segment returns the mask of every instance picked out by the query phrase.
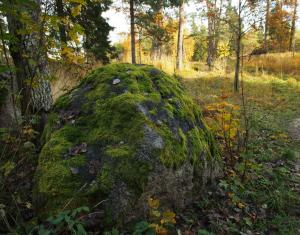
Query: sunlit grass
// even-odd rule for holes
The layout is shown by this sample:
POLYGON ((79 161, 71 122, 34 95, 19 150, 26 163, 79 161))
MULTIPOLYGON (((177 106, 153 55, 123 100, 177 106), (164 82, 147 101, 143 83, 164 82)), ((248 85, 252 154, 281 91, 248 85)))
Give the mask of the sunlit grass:
MULTIPOLYGON (((299 151, 299 146, 292 141, 288 136, 287 131, 292 120, 300 115, 300 82, 291 76, 282 77, 275 74, 272 75, 264 73, 243 73, 242 80, 246 114, 244 115, 242 91, 236 95, 233 91, 233 83, 234 73, 215 72, 199 72, 199 76, 195 78, 189 76, 183 78, 183 82, 188 92, 199 105, 203 111, 204 118, 209 127, 213 130, 217 130, 216 134, 221 150, 222 156, 226 156, 227 152, 223 136, 218 134, 219 129, 226 130, 223 121, 227 119, 225 115, 241 120, 241 126, 246 117, 249 122, 249 144, 246 152, 240 156, 246 156, 247 161, 251 161, 252 167, 248 167, 248 181, 243 182, 241 187, 233 181, 228 181, 232 187, 229 192, 234 192, 239 199, 253 206, 263 205, 267 205, 268 211, 267 210, 268 218, 261 219, 254 222, 251 229, 261 232, 266 232, 275 228, 278 234, 295 234, 300 225, 297 217, 293 213, 294 207, 300 203, 296 193, 291 188, 293 178, 293 174, 290 170, 294 163, 285 160, 287 155, 291 160, 295 156, 293 151, 299 151), (228 107, 240 107, 236 113, 225 112, 221 113, 223 119, 215 118, 218 113, 214 111, 210 113, 209 107, 221 107, 222 104, 227 104, 228 107), (275 162, 285 162, 283 166, 268 167, 275 162), (214 118, 215 122, 210 121, 214 118)), ((230 121, 232 125, 230 134, 235 128, 234 123, 230 121)), ((239 174, 239 165, 233 169, 239 174)), ((242 134, 243 132, 243 127, 239 127, 242 134)), ((217 224, 216 232, 221 225, 217 224)), ((239 143, 238 138, 236 143, 239 143)))
POLYGON ((300 52, 298 52, 294 54, 290 52, 285 52, 287 53, 272 53, 265 55, 257 56, 249 58, 245 58, 244 63, 245 68, 250 71, 255 72, 268 72, 275 73, 281 76, 281 77, 285 77, 287 75, 292 75, 296 76, 299 81, 300 79, 300 52))
MULTIPOLYGON (((276 110, 297 110, 300 105, 300 81, 298 81, 292 77, 288 77, 287 79, 283 79, 279 76, 266 74, 254 75, 247 72, 242 76, 244 95, 248 100, 254 101, 261 107, 267 107, 276 110)), ((208 73, 202 72, 198 78, 184 78, 183 81, 188 91, 198 103, 203 105, 216 102, 222 97, 226 96, 230 102, 239 103, 242 96, 240 94, 236 95, 233 91, 233 73, 228 74, 212 72, 208 73)))

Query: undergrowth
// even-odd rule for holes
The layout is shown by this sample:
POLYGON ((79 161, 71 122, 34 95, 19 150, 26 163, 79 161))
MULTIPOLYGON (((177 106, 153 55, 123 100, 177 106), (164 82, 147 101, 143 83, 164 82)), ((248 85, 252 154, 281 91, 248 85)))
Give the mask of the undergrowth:
POLYGON ((223 158, 226 163, 225 177, 208 193, 201 195, 200 199, 188 213, 193 217, 191 227, 203 227, 216 234, 271 234, 298 234, 300 229, 299 214, 300 202, 297 181, 294 171, 297 153, 300 149, 294 141, 290 139, 287 132, 291 121, 299 115, 300 101, 300 83, 293 79, 283 80, 275 76, 266 75, 257 77, 247 73, 243 78, 241 95, 231 93, 232 80, 227 76, 204 77, 196 79, 185 79, 185 85, 194 98, 204 109, 204 114, 208 124, 216 132, 223 154, 223 158))

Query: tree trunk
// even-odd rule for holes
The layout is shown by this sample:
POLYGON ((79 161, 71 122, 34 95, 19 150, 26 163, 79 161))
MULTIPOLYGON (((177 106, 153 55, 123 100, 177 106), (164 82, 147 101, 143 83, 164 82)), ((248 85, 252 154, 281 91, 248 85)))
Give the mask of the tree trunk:
POLYGON ((266 6, 265 22, 264 38, 264 49, 268 50, 266 49, 268 49, 267 43, 268 35, 269 27, 269 23, 270 7, 270 0, 265 0, 267 1, 266 6))
POLYGON ((132 64, 136 64, 136 56, 135 39, 135 21, 134 4, 134 0, 130 0, 130 19, 131 35, 131 50, 132 64))
POLYGON ((179 8, 179 21, 178 34, 177 51, 176 65, 176 69, 180 71, 183 67, 183 49, 184 31, 184 2, 185 1, 181 0, 179 8))
POLYGON ((139 64, 142 64, 142 32, 140 28, 139 30, 139 37, 138 41, 139 45, 139 64))
MULTIPOLYGON (((49 72, 47 64, 47 60, 44 43, 43 27, 40 21, 40 0, 35 0, 37 8, 33 9, 28 9, 27 13, 31 18, 33 22, 37 23, 39 31, 32 32, 25 34, 19 32, 26 31, 26 26, 19 19, 19 12, 12 12, 8 13, 7 18, 9 33, 15 39, 10 41, 9 49, 16 69, 16 76, 18 88, 18 93, 21 99, 21 114, 25 116, 35 113, 49 111, 52 105, 51 87, 49 81, 45 79, 49 78, 49 72)), ((10 2, 12 9, 17 9, 18 6, 14 0, 10 2)))
POLYGON ((292 22, 290 36, 289 47, 289 51, 293 51, 294 46, 295 42, 295 31, 296 27, 297 11, 298 1, 296 0, 294 0, 294 9, 292 18, 292 22))
MULTIPOLYGON (((213 60, 215 60, 217 56, 218 48, 220 37, 220 31, 221 21, 223 6, 223 0, 221 0, 220 3, 218 15, 216 19, 214 21, 214 45, 213 56, 213 60)), ((217 13, 217 0, 215 0, 215 9, 217 13)))
POLYGON ((240 66, 240 62, 241 46, 241 39, 240 34, 237 39, 237 43, 236 56, 235 75, 234 84, 234 92, 238 92, 239 90, 239 80, 240 66))
POLYGON ((220 1, 220 7, 218 11, 217 4, 217 0, 211 1, 213 0, 206 0, 207 9, 208 29, 208 39, 207 60, 207 64, 209 68, 209 70, 212 70, 215 61, 217 56, 217 51, 219 40, 220 29, 221 17, 222 12, 223 0, 220 1))
POLYGON ((208 28, 208 40, 207 57, 207 64, 209 68, 209 70, 212 70, 213 66, 213 56, 214 44, 213 27, 213 9, 212 4, 210 0, 206 0, 207 10, 208 28))
POLYGON ((19 113, 16 107, 13 99, 14 97, 13 92, 14 94, 13 88, 11 84, 8 83, 14 83, 13 79, 15 79, 7 73, 3 73, 1 74, 0 75, 0 81, 7 85, 6 86, 1 88, 0 89, 0 128, 9 128, 13 126, 17 126, 18 125, 19 113))
POLYGON ((10 57, 5 40, 3 26, 0 22, 0 32, 2 48, 2 56, 3 56, 2 60, 5 64, 8 69, 8 73, 0 73, 0 81, 2 81, 5 86, 0 89, 0 128, 8 128, 14 126, 18 126, 21 115, 20 114, 19 106, 17 105, 16 98, 17 89, 16 88, 16 79, 13 73, 10 59, 8 58, 10 57))
MULTIPOLYGON (((163 51, 163 44, 165 43, 160 34, 155 33, 151 35, 152 37, 151 57, 152 60, 156 61, 161 60, 163 51)), ((164 22, 163 21, 163 14, 162 9, 163 11, 162 4, 159 4, 158 4, 156 8, 154 10, 155 23, 157 24, 158 29, 163 29, 164 22), (155 19, 156 18, 158 19, 155 19)), ((162 1, 160 1, 160 3, 164 2, 162 1)))
POLYGON ((161 45, 159 41, 158 43, 158 39, 154 39, 152 45, 151 52, 151 56, 153 61, 157 61, 161 59, 161 45))
POLYGON ((235 70, 234 87, 234 92, 238 92, 239 90, 239 81, 240 67, 240 63, 241 55, 240 57, 241 52, 241 48, 242 32, 242 27, 241 10, 242 12, 241 5, 241 0, 239 0, 238 17, 238 27, 236 45, 237 43, 236 54, 236 61, 235 70))

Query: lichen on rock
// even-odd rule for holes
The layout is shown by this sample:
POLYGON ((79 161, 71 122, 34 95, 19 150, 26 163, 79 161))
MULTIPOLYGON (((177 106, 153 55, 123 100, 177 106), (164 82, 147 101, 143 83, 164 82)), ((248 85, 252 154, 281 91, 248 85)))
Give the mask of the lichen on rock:
POLYGON ((126 64, 116 64, 103 67, 93 71, 73 90, 59 98, 45 128, 43 135, 43 147, 39 157, 39 163, 36 175, 35 199, 37 208, 41 214, 54 213, 65 208, 72 208, 86 205, 92 208, 96 205, 98 210, 103 210, 106 224, 129 222, 138 215, 144 215, 148 197, 154 197, 169 206, 179 209, 184 207, 192 197, 192 192, 217 175, 220 169, 218 152, 212 135, 204 124, 199 108, 188 96, 183 89, 179 80, 151 66, 137 66, 126 64))

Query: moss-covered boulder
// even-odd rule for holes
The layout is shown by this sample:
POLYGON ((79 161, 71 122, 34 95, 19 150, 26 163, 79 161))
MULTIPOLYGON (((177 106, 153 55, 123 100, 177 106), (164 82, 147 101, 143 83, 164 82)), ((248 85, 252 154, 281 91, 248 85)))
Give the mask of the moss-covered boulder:
POLYGON ((219 170, 218 155, 213 138, 203 122, 199 108, 185 93, 178 79, 169 76, 163 72, 149 66, 136 66, 125 64, 117 64, 103 67, 92 72, 84 79, 80 85, 57 101, 53 112, 50 116, 43 135, 44 145, 39 157, 39 163, 36 175, 35 199, 37 207, 41 214, 55 213, 65 208, 73 208, 85 205, 96 210, 103 211, 105 223, 126 222, 147 211, 147 198, 152 197, 159 199, 163 206, 181 209, 189 202, 196 187, 200 187, 210 179, 216 176, 219 170))

